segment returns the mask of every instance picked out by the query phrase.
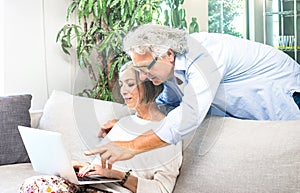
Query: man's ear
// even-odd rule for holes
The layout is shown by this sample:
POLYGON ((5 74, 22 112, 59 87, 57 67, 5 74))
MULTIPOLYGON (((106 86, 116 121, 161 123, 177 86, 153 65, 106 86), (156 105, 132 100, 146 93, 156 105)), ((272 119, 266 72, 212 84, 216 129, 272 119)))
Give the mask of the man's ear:
POLYGON ((167 52, 167 58, 168 58, 170 62, 174 62, 175 60, 175 53, 174 52, 170 47, 167 52))

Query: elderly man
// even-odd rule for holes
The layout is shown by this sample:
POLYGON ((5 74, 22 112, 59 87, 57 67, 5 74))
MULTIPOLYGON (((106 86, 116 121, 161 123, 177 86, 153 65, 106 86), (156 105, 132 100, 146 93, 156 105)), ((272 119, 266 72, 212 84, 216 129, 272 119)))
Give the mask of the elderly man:
POLYGON ((230 116, 242 119, 267 120, 287 120, 300 119, 299 102, 300 82, 300 65, 286 54, 269 46, 224 34, 200 33, 189 35, 183 30, 175 29, 160 25, 148 24, 139 27, 133 31, 128 33, 124 40, 124 49, 132 58, 135 69, 139 71, 142 80, 149 79, 156 85, 165 84, 165 91, 158 97, 157 102, 173 108, 168 114, 164 123, 158 131, 151 130, 131 141, 125 142, 114 141, 91 152, 87 152, 87 155, 101 153, 103 168, 107 163, 112 165, 115 161, 129 159, 142 152, 170 144, 175 144, 196 129, 200 125, 210 108, 213 107, 226 116, 230 116))

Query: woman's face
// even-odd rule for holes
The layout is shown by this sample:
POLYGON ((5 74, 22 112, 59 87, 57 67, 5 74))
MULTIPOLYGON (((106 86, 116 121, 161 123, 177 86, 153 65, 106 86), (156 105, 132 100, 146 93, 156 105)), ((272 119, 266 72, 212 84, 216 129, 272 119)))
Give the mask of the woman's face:
POLYGON ((119 78, 120 92, 126 104, 129 108, 135 108, 140 104, 142 100, 142 96, 144 95, 144 91, 142 86, 139 86, 139 91, 136 79, 134 70, 130 68, 128 68, 123 71, 120 74, 119 78), (140 95, 139 93, 140 91, 140 95))

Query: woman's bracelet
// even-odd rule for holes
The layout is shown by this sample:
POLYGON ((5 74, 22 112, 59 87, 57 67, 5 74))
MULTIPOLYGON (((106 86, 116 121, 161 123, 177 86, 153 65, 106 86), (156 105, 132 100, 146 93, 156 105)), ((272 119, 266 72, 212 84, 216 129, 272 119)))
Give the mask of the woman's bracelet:
POLYGON ((130 170, 126 172, 124 178, 121 180, 120 185, 124 186, 124 184, 125 184, 127 180, 130 175, 131 170, 132 171, 130 168, 130 170))

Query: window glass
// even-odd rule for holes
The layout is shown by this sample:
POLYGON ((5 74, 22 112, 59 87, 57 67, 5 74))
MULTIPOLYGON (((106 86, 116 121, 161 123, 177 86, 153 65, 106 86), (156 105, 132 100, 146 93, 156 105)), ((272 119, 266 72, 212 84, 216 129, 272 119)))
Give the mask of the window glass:
POLYGON ((208 25, 208 31, 211 32, 218 33, 222 33, 234 35, 240 37, 246 37, 247 25, 246 2, 246 0, 208 0, 208 14, 209 18, 208 25))

